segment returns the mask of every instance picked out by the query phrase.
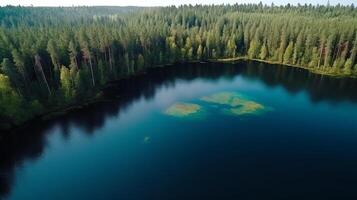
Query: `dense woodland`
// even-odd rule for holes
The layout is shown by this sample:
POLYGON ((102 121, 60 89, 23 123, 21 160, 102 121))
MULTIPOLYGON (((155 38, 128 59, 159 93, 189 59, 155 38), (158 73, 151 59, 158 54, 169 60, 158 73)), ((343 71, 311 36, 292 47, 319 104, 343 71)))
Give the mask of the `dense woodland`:
POLYGON ((357 75, 357 9, 353 6, 332 6, 292 5, 280 6, 256 4, 242 5, 204 6, 189 6, 158 8, 118 7, 79 7, 57 8, 16 7, 10 6, 0 7, 0 127, 7 128, 20 124, 27 120, 51 110, 82 102, 91 97, 95 96, 106 83, 143 71, 147 68, 179 62, 242 57, 250 59, 256 59, 293 66, 299 66, 323 73, 351 76, 357 75))

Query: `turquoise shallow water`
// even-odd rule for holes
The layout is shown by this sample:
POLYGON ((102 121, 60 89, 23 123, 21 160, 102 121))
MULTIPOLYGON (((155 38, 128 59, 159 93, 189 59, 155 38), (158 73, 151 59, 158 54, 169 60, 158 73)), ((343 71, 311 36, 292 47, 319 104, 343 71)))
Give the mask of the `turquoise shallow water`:
POLYGON ((188 64, 150 70, 147 74, 111 84, 104 92, 110 101, 93 105, 47 122, 38 122, 11 136, 3 137, 0 141, 0 199, 124 199, 322 199, 356 199, 357 192, 357 81, 352 79, 338 79, 312 74, 303 70, 255 63, 240 62, 236 64, 188 64), (175 113, 184 111, 184 116, 170 115, 166 110, 177 103, 196 106, 181 106, 175 113), (232 113, 228 111, 232 108, 250 108, 244 112, 232 113), (201 97, 212 97, 214 101, 204 101, 201 97), (255 106, 245 107, 247 102, 253 102, 255 106))

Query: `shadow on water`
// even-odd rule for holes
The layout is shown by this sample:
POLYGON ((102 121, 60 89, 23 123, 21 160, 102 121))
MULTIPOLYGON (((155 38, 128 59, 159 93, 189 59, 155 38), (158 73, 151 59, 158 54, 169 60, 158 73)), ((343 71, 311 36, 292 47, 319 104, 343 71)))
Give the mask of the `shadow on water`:
POLYGON ((352 78, 338 78, 322 75, 312 73, 304 69, 275 65, 268 65, 263 63, 253 62, 248 62, 242 73, 242 76, 263 81, 265 85, 272 87, 280 86, 290 93, 293 94, 303 91, 307 92, 312 102, 320 102, 322 101, 330 103, 337 103, 342 101, 357 102, 357 95, 356 91, 357 87, 357 80, 352 78))
POLYGON ((219 78, 232 79, 238 75, 248 79, 259 80, 269 87, 282 87, 292 94, 302 91, 306 91, 312 101, 316 102, 323 101, 334 103, 342 101, 357 102, 357 80, 345 78, 339 79, 313 74, 305 70, 280 66, 276 66, 253 62, 239 62, 233 65, 231 64, 182 64, 175 66, 162 68, 150 69, 147 74, 111 83, 103 91, 105 96, 109 101, 87 106, 83 109, 77 110, 52 120, 44 122, 40 121, 34 123, 30 126, 11 134, 0 134, 0 199, 9 195, 14 181, 16 168, 21 168, 25 161, 34 160, 40 158, 44 151, 46 144, 46 135, 50 134, 54 128, 59 128, 65 139, 70 137, 69 131, 71 126, 81 129, 89 135, 93 135, 94 131, 104 126, 106 119, 113 117, 120 117, 120 113, 126 109, 137 100, 144 98, 148 100, 153 98, 158 88, 165 87, 174 87, 177 80, 183 80, 190 81, 198 78, 215 81, 219 78))

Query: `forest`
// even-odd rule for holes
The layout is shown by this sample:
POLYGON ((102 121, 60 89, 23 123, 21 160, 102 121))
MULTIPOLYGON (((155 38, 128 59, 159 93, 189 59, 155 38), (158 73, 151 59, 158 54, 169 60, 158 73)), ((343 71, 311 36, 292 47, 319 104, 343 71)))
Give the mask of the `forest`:
POLYGON ((55 8, 10 6, 0 7, 0 127, 4 129, 19 125, 30 119, 53 110, 79 104, 99 94, 100 90, 109 82, 142 72, 148 68, 177 63, 243 58, 306 68, 317 73, 353 77, 357 76, 357 8, 353 5, 346 6, 338 5, 288 5, 283 6, 265 5, 261 4, 210 5, 192 5, 150 8, 132 7, 61 7, 55 8))

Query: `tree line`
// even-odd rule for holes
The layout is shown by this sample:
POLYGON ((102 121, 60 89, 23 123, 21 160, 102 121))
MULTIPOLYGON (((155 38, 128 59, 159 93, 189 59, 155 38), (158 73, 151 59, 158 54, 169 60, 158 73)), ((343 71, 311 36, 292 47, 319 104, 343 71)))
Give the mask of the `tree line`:
POLYGON ((265 5, 259 4, 194 6, 188 5, 178 7, 150 8, 128 7, 75 7, 45 8, 12 6, 0 7, 0 125, 9 127, 21 123, 48 110, 80 102, 97 93, 107 82, 138 73, 150 67, 180 62, 242 57, 304 67, 326 73, 352 76, 357 74, 357 10, 354 5, 346 6, 338 5, 334 6, 292 5, 288 4, 284 6, 265 5))

